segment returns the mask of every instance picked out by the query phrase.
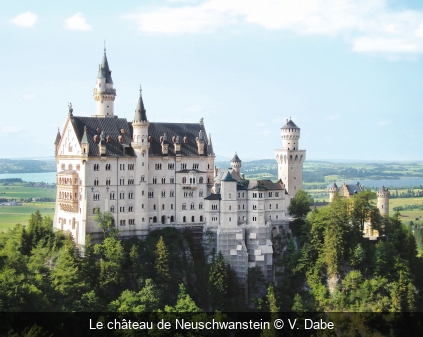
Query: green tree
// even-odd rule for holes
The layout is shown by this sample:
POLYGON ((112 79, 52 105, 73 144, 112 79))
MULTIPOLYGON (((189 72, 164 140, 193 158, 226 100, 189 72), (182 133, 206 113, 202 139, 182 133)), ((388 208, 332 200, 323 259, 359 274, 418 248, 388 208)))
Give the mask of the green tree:
POLYGON ((119 234, 119 230, 118 229, 115 225, 113 213, 111 212, 103 211, 105 212, 100 212, 96 208, 94 219, 102 230, 104 239, 108 238, 109 237, 113 238, 117 238, 119 234))
POLYGON ((169 268, 169 260, 168 258, 169 254, 166 246, 163 239, 163 236, 161 236, 156 246, 155 257, 156 255, 155 270, 156 268, 157 277, 156 279, 158 284, 162 287, 167 287, 171 279, 169 268))
POLYGON ((288 208, 288 213, 294 217, 295 218, 300 219, 305 218, 305 217, 311 209, 309 204, 312 204, 314 200, 313 199, 308 193, 303 190, 298 190, 295 196, 292 200, 288 208))
POLYGON ((186 293, 186 289, 183 283, 182 282, 179 286, 179 292, 177 302, 175 306, 173 307, 166 305, 164 311, 167 312, 171 312, 182 313, 187 312, 192 313, 199 312, 201 311, 196 304, 189 294, 186 293))
POLYGON ((223 256, 220 251, 217 256, 218 257, 214 257, 210 266, 209 275, 208 289, 211 306, 213 310, 224 311, 227 306, 228 302, 228 270, 223 256))
POLYGON ((159 290, 151 279, 147 279, 143 288, 137 293, 133 291, 128 290, 124 290, 119 297, 108 305, 108 310, 114 312, 150 312, 158 310, 160 307, 160 299, 161 295, 159 290))

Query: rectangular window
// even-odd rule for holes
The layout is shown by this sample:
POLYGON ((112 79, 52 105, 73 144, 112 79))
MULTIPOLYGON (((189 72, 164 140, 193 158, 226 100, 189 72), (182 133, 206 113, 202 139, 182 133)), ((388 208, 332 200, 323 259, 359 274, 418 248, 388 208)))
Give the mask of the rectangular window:
POLYGON ((279 192, 275 192, 275 197, 279 197, 279 192))
POLYGON ((277 204, 276 204, 276 208, 277 210, 279 205, 277 204))
POLYGON ((170 183, 173 184, 174 182, 174 177, 171 177, 170 179, 170 183))
POLYGON ((132 164, 128 164, 128 170, 134 170, 134 166, 136 165, 132 164))
POLYGON ((134 185, 134 179, 128 179, 128 185, 134 185))
POLYGON ((269 197, 272 197, 272 194, 274 193, 270 192, 269 193, 269 197))

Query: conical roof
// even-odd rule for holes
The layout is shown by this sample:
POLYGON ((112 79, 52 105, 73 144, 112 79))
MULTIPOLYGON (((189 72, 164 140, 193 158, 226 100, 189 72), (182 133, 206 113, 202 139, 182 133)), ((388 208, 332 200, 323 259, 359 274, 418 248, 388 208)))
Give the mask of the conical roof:
POLYGON ((57 131, 56 139, 54 143, 56 145, 58 145, 61 139, 60 131, 58 127, 58 133, 57 131))
POLYGON ((231 162, 235 162, 240 163, 242 162, 238 156, 237 157, 237 153, 236 152, 234 156, 231 160, 231 162))
POLYGON ((84 132, 83 136, 81 140, 81 144, 88 144, 87 129, 86 125, 85 127, 84 125, 84 132))
POLYGON ((209 155, 212 154, 214 154, 213 149, 212 141, 211 136, 211 134, 209 134, 209 141, 207 147, 207 151, 209 155))
POLYGON ((104 51, 104 53, 101 65, 100 65, 98 73, 98 78, 104 78, 106 79, 106 83, 110 83, 113 84, 111 73, 108 63, 107 57, 106 55, 106 51, 104 51))
POLYGON ((142 90, 140 86, 140 92, 138 101, 134 117, 134 121, 147 121, 146 112, 143 101, 142 96, 142 90))
POLYGON ((292 121, 291 117, 288 121, 288 118, 286 124, 281 128, 283 129, 301 129, 292 121))

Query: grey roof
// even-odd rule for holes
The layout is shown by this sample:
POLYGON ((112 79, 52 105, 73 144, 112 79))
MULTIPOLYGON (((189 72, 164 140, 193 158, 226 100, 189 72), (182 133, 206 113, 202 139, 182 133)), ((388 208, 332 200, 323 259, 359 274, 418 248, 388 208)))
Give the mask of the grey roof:
POLYGON ((101 65, 99 68, 98 74, 98 78, 106 78, 106 83, 109 83, 113 84, 112 78, 111 76, 111 72, 109 68, 108 62, 107 60, 106 51, 104 51, 104 53, 101 65))
MULTIPOLYGON (((162 152, 160 138, 162 136, 166 133, 168 139, 171 143, 168 148, 168 156, 174 156, 175 152, 172 139, 179 136, 180 142, 180 150, 182 155, 191 156, 199 156, 198 151, 196 140, 201 129, 204 134, 206 134, 204 126, 197 123, 149 123, 148 134, 151 138, 149 155, 156 156, 163 156, 162 152), (183 142, 185 137, 187 142, 183 142)), ((209 149, 206 141, 205 146, 204 154, 200 156, 207 156, 209 153, 209 149)))
POLYGON ((214 154, 212 143, 211 136, 211 134, 209 134, 209 138, 208 142, 209 140, 208 145, 209 143, 208 150, 208 154, 210 155, 214 154))
POLYGON ((283 188, 280 184, 272 182, 271 180, 250 180, 248 185, 248 189, 251 190, 283 190, 283 188))
POLYGON ((388 190, 389 189, 384 186, 382 186, 379 190, 379 192, 387 192, 388 190))
POLYGON ((242 162, 237 155, 237 154, 236 152, 234 156, 231 160, 231 162, 237 162, 241 163, 242 162))
POLYGON ((106 138, 110 137, 109 141, 106 144, 106 156, 123 156, 128 157, 135 156, 135 153, 133 149, 130 145, 132 137, 132 126, 128 123, 126 119, 120 118, 107 118, 85 117, 76 117, 70 117, 79 141, 81 143, 85 141, 89 144, 89 156, 96 156, 100 155, 99 142, 94 142, 94 137, 97 136, 99 141, 101 133, 103 131, 106 138), (119 136, 122 136, 122 143, 118 141, 119 136))
POLYGON ((288 118, 287 121, 286 125, 283 126, 282 129, 301 129, 292 121, 291 117, 288 121, 288 118))
POLYGON ((358 182, 356 185, 346 185, 348 192, 351 195, 356 194, 361 192, 362 190, 361 186, 358 182))
POLYGON ((334 182, 332 186, 330 187, 334 188, 338 188, 337 184, 334 182))
POLYGON ((146 112, 143 101, 142 96, 142 90, 140 86, 140 92, 138 101, 134 117, 134 121, 147 121, 146 112))
POLYGON ((203 199, 207 200, 221 200, 221 194, 212 194, 207 197, 203 199))
POLYGON ((54 144, 57 145, 58 145, 61 139, 60 131, 58 128, 58 130, 54 144))
POLYGON ((222 177, 221 181, 230 182, 235 182, 238 181, 234 179, 229 171, 226 171, 222 177))

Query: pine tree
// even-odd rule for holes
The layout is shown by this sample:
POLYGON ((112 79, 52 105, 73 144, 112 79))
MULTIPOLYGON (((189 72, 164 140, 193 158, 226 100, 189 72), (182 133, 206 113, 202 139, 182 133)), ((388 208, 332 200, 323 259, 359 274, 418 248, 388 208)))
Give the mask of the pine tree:
POLYGON ((226 264, 223 256, 221 252, 218 253, 217 258, 213 259, 212 263, 210 267, 209 276, 209 285, 208 290, 210 298, 211 305, 213 310, 217 310, 222 311, 227 307, 228 279, 228 274, 226 264))
POLYGON ((159 286, 164 287, 168 286, 171 279, 169 271, 169 262, 168 258, 169 254, 167 248, 165 244, 162 236, 161 236, 156 246, 156 252, 155 250, 156 260, 155 266, 157 277, 157 282, 159 286))

